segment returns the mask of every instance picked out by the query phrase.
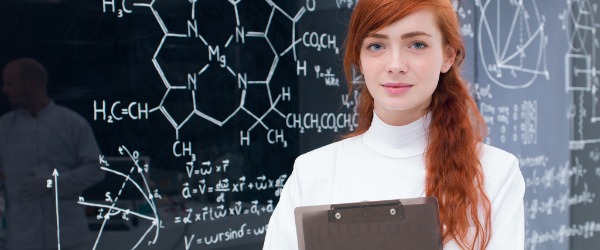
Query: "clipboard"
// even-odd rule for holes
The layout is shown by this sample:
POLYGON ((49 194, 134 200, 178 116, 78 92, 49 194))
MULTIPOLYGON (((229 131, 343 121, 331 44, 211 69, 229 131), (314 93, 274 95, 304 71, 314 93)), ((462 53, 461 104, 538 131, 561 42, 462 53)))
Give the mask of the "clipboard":
POLYGON ((296 207, 294 211, 298 240, 299 250, 322 250, 342 249, 346 250, 371 249, 386 250, 390 249, 423 250, 442 250, 441 231, 437 198, 431 197, 416 198, 325 205, 296 207))

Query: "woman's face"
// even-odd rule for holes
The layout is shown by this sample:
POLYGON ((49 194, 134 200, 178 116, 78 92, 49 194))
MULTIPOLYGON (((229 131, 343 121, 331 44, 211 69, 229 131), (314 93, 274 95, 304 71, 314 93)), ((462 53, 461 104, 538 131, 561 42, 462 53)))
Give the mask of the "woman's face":
POLYGON ((363 75, 368 89, 374 100, 374 108, 377 115, 386 123, 392 125, 405 125, 414 121, 423 116, 425 110, 431 102, 432 95, 437 86, 440 72, 444 73, 448 71, 455 59, 455 50, 446 45, 436 22, 435 13, 429 9, 424 9, 407 16, 387 26, 368 35, 362 42, 360 54, 361 71, 363 75))

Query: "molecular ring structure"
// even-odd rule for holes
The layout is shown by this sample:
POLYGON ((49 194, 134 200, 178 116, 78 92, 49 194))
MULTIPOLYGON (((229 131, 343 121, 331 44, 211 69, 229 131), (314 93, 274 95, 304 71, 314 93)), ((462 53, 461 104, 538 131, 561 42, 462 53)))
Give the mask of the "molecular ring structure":
MULTIPOLYGON (((269 130, 269 126, 262 120, 272 113, 285 119, 285 115, 277 107, 278 103, 290 100, 290 88, 272 89, 271 82, 281 57, 293 53, 293 60, 297 62, 296 45, 302 41, 303 37, 296 37, 296 24, 306 12, 315 10, 315 0, 310 0, 293 15, 287 13, 271 0, 264 1, 270 8, 270 15, 264 30, 248 30, 241 24, 240 13, 245 10, 251 10, 255 2, 238 0, 219 1, 218 5, 210 1, 189 0, 190 15, 185 25, 188 31, 179 33, 170 31, 156 7, 156 0, 149 2, 118 0, 102 0, 103 12, 114 14, 121 18, 144 8, 153 14, 164 35, 151 60, 166 88, 165 93, 159 105, 146 111, 146 113, 160 111, 176 131, 176 138, 179 139, 181 129, 192 117, 196 116, 221 127, 239 113, 245 113, 255 121, 246 131, 246 135, 259 125, 269 130), (174 76, 164 63, 168 58, 167 52, 175 44, 193 44, 194 48, 205 51, 208 58, 195 58, 193 63, 186 62, 185 68, 192 64, 195 68, 188 71, 185 78, 181 74, 174 76), (235 27, 219 30, 218 34, 225 37, 224 41, 210 41, 200 31, 198 23, 216 20, 203 20, 203 15, 197 14, 199 10, 221 11, 223 16, 230 15, 235 18, 235 27), (268 96, 269 108, 265 111, 251 111, 246 100, 251 91, 264 91, 259 96, 268 96), (218 100, 219 105, 218 110, 208 101, 212 101, 209 91, 201 91, 200 88, 222 93, 231 93, 226 100, 218 100), (194 106, 184 111, 168 107, 171 100, 189 100, 194 106), (249 68, 234 68, 241 61, 247 60, 260 61, 261 65, 249 63, 240 65, 254 65, 249 68), (272 25, 274 19, 287 23, 293 27, 282 31, 280 26, 272 25), (235 56, 240 50, 253 52, 247 54, 258 58, 241 58, 235 56), (187 112, 178 118, 173 114, 178 112, 187 112), (212 81, 217 74, 219 81, 212 81)), ((256 15, 256 13, 243 13, 247 15, 256 15)), ((242 137, 245 131, 241 131, 242 137)))

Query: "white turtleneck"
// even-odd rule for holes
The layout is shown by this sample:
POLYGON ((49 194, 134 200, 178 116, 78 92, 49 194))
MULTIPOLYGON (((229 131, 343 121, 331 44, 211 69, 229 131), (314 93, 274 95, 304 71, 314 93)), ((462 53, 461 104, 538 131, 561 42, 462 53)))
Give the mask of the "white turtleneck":
MULTIPOLYGON (((293 171, 286 183, 277 206, 269 223, 264 249, 298 249, 293 208, 302 206, 396 199, 420 197, 425 196, 425 167, 423 155, 427 145, 427 131, 430 121, 429 116, 425 116, 414 122, 404 126, 391 126, 384 123, 375 113, 371 126, 364 134, 333 143, 299 156, 296 160, 293 171)), ((525 187, 516 157, 509 153, 487 145, 482 145, 481 161, 485 176, 485 189, 492 206, 492 238, 487 249, 524 249, 524 216, 523 199, 525 187)), ((444 245, 444 249, 460 249, 453 240, 444 245)))
POLYGON ((424 116, 416 121, 404 126, 392 126, 385 123, 378 117, 376 113, 373 113, 373 118, 370 129, 364 133, 363 138, 364 144, 377 153, 390 158, 405 158, 417 156, 423 154, 427 145, 427 137, 426 133, 430 123, 430 116, 424 116))

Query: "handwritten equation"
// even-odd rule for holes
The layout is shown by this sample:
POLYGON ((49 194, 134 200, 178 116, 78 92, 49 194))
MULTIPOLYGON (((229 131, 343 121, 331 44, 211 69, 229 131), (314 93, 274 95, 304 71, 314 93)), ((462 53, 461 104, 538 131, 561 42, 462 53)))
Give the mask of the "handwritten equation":
POLYGON ((571 206, 578 205, 584 205, 593 204, 595 197, 595 193, 589 191, 587 183, 584 183, 584 189, 581 193, 577 194, 571 194, 571 191, 569 189, 565 189, 564 193, 558 197, 550 197, 543 201, 539 201, 538 199, 534 199, 530 201, 525 202, 525 206, 526 216, 530 219, 535 219, 539 213, 543 214, 550 215, 557 211, 563 213, 568 210, 571 206))
POLYGON ((600 232, 600 222, 594 221, 589 221, 582 224, 564 225, 560 226, 558 229, 554 229, 541 232, 535 231, 528 232, 529 236, 526 240, 526 249, 533 250, 538 249, 537 246, 544 243, 553 242, 563 243, 572 237, 581 237, 587 239, 593 237, 600 232))
POLYGON ((184 236, 185 244, 185 249, 188 250, 193 244, 198 245, 204 245, 206 246, 219 243, 243 238, 249 235, 260 236, 265 234, 267 226, 263 226, 256 228, 250 228, 245 222, 237 229, 230 229, 226 231, 222 232, 215 233, 214 235, 204 236, 199 236, 197 237, 194 233, 190 236, 184 236))
POLYGON ((569 162, 565 162, 562 166, 554 167, 546 167, 538 171, 538 169, 534 169, 531 175, 525 177, 525 182, 528 189, 534 193, 536 193, 539 186, 545 189, 548 189, 560 186, 568 190, 572 177, 574 180, 574 184, 577 185, 579 179, 586 175, 587 170, 583 168, 582 164, 576 164, 575 166, 571 166, 569 162))
POLYGON ((538 140, 538 106, 536 100, 528 100, 521 103, 522 104, 506 105, 496 105, 483 102, 479 103, 479 108, 486 122, 490 128, 491 133, 499 133, 499 135, 490 134, 490 136, 494 136, 499 138, 502 144, 510 142, 520 142, 524 145, 537 144, 538 140))

